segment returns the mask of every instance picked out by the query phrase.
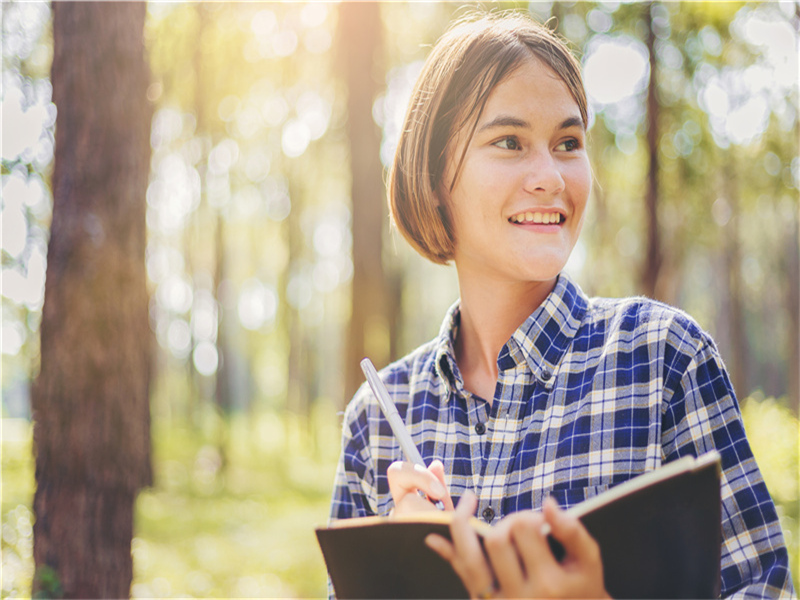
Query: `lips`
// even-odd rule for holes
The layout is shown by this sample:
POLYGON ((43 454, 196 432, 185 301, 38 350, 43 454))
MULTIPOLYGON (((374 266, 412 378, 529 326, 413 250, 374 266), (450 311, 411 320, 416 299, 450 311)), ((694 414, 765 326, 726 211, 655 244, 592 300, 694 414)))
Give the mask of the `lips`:
POLYGON ((538 224, 560 224, 566 219, 562 214, 556 211, 527 211, 512 216, 508 219, 510 223, 521 224, 533 223, 538 224))

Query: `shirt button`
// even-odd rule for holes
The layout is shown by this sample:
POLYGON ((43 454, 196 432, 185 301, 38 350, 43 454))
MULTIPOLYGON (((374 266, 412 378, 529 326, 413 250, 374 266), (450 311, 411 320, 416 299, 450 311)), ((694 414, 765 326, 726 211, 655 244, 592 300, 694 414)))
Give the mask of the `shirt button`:
POLYGON ((552 376, 552 374, 549 370, 545 369, 541 372, 541 376, 542 380, 546 382, 550 380, 552 376))
POLYGON ((480 422, 478 422, 474 427, 475 432, 480 435, 482 435, 486 432, 486 427, 484 423, 480 422))
POLYGON ((493 519, 495 515, 494 510, 490 507, 486 507, 482 512, 482 516, 485 522, 490 523, 493 519))

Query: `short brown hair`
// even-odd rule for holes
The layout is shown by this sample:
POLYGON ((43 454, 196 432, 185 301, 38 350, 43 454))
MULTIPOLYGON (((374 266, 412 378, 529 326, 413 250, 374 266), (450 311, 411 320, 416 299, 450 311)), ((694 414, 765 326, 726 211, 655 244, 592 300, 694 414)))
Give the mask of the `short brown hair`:
MULTIPOLYGON (((416 250, 435 263, 444 264, 453 259, 455 238, 448 215, 448 207, 440 202, 437 194, 445 169, 449 141, 464 127, 471 124, 468 144, 490 92, 526 59, 533 55, 552 69, 565 83, 578 105, 584 124, 588 125, 587 104, 579 64, 563 40, 547 27, 518 12, 472 13, 456 21, 439 40, 428 57, 414 87, 390 171, 388 183, 389 205, 394 223, 416 250)), ((454 173, 453 184, 458 177, 464 157, 462 156, 454 173)))

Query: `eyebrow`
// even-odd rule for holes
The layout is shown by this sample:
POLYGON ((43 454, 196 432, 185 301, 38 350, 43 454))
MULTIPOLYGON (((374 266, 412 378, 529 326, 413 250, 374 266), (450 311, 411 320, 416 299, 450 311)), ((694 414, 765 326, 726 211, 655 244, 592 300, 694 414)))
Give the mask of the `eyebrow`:
MULTIPOLYGON (((482 126, 477 130, 480 132, 490 129, 507 127, 522 128, 530 128, 531 126, 529 122, 519 118, 507 115, 500 115, 482 126)), ((576 126, 585 129, 582 117, 574 116, 566 119, 559 125, 558 129, 562 130, 571 128, 576 126)))

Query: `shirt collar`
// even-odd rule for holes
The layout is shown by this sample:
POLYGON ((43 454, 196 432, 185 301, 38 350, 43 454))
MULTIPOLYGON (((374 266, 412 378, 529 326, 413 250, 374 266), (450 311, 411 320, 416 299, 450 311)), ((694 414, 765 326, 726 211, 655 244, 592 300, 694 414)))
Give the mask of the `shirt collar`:
MULTIPOLYGON (((588 299, 578 285, 565 273, 561 273, 553 290, 536 310, 522 323, 502 349, 498 357, 498 370, 503 371, 525 362, 537 379, 550 389, 556 380, 558 366, 579 328, 588 306, 588 299)), ((463 382, 455 360, 454 344, 460 322, 460 301, 456 301, 447 312, 437 338, 435 353, 435 370, 448 392, 445 399, 449 399, 451 390, 464 394, 463 382)))
POLYGON ((463 390, 463 381, 456 364, 454 345, 460 323, 460 300, 457 300, 448 310, 441 325, 435 348, 435 368, 437 375, 443 383, 447 391, 445 399, 449 399, 449 392, 456 390, 463 390))

